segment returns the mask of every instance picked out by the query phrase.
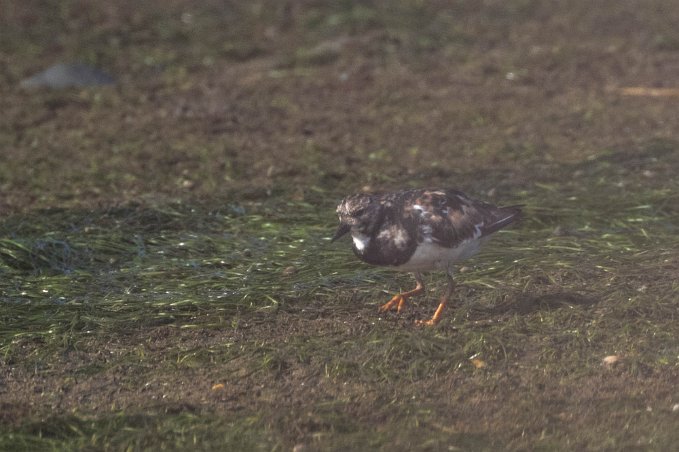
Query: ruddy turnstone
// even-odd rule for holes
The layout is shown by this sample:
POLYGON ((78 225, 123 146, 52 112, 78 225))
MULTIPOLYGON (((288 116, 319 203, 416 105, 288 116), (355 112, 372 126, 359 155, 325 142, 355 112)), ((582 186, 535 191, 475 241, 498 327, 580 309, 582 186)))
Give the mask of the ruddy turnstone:
POLYGON ((422 273, 428 271, 446 271, 448 285, 431 320, 416 322, 425 325, 435 325, 440 321, 442 312, 452 293, 455 285, 452 275, 452 264, 473 256, 490 235, 515 221, 521 213, 520 206, 499 207, 470 198, 463 193, 452 189, 414 189, 385 194, 355 194, 344 198, 337 208, 340 224, 332 240, 337 240, 350 231, 353 241, 352 251, 362 260, 370 264, 390 267, 396 270, 413 272, 418 285, 412 290, 397 294, 378 309, 381 313, 395 308, 399 314, 409 297, 419 294, 425 290, 422 273))

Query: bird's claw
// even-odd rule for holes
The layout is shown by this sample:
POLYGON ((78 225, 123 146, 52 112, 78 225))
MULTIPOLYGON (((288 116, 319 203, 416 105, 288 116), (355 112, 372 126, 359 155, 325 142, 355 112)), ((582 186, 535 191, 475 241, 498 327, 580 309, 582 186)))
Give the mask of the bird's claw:
POLYGON ((379 306, 378 312, 382 313, 391 310, 395 308, 398 314, 400 313, 405 305, 406 298, 401 294, 396 294, 392 299, 380 307, 379 306))

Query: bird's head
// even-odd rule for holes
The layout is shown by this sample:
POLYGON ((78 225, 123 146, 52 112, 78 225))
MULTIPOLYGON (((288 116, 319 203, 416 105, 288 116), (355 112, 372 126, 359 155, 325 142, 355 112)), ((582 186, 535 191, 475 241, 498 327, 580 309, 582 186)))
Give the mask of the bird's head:
POLYGON ((336 210, 339 217, 340 224, 331 241, 335 241, 353 229, 357 231, 362 232, 370 228, 370 225, 375 222, 378 216, 377 213, 381 206, 374 196, 369 194, 355 194, 346 197, 341 201, 336 210))

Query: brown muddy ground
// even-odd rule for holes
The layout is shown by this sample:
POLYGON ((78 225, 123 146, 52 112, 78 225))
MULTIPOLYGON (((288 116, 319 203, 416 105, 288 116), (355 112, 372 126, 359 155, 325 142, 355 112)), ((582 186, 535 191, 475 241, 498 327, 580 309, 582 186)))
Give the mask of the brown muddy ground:
POLYGON ((678 196, 679 8, 671 2, 397 1, 175 2, 6 2, 0 5, 0 150, 0 210, 0 448, 15 450, 65 449, 350 450, 567 450, 672 449, 679 439, 679 329, 676 320, 679 286, 678 196), (401 316, 377 314, 377 306, 414 281, 357 263, 346 242, 327 244, 335 224, 334 205, 347 192, 448 185, 493 202, 526 204, 523 223, 497 237, 480 256, 462 266, 455 307, 434 330, 414 327, 413 320, 431 315, 444 282, 434 274, 427 280, 430 292, 401 316), (81 61, 105 69, 119 81, 113 86, 58 90, 20 88, 21 80, 59 61, 81 61))

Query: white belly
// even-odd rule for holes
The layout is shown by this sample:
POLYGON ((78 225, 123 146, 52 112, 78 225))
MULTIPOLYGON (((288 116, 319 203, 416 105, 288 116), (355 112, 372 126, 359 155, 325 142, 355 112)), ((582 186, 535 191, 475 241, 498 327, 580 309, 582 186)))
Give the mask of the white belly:
POLYGON ((448 248, 440 246, 434 243, 425 242, 420 244, 413 255, 407 263, 393 268, 399 270, 417 272, 421 271, 438 270, 446 271, 450 264, 466 259, 474 255, 479 251, 482 241, 473 239, 463 242, 455 248, 448 248))

